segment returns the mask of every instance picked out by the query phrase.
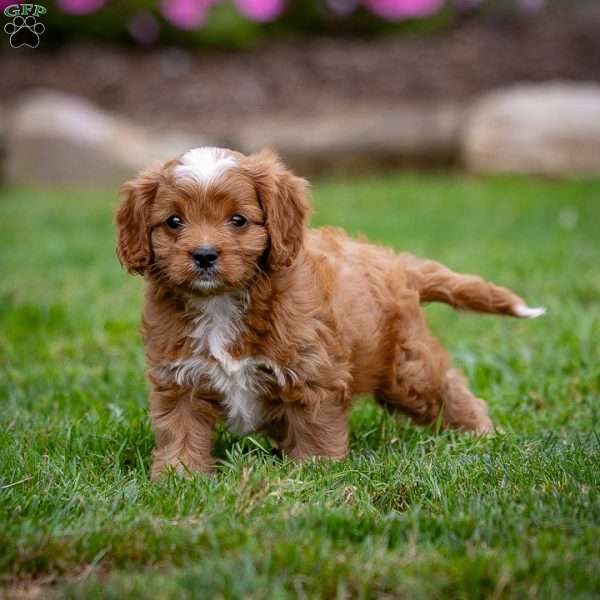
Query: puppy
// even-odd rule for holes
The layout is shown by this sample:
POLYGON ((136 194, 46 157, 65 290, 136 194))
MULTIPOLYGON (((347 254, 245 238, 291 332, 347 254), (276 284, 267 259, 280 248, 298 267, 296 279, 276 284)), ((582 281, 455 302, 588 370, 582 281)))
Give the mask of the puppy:
POLYGON ((439 422, 442 426, 486 434, 494 430, 484 402, 472 394, 460 372, 452 368, 450 358, 427 328, 421 304, 434 301, 446 303, 456 308, 528 318, 540 316, 544 309, 529 308, 519 296, 478 277, 455 273, 438 263, 351 239, 336 228, 308 229, 306 224, 310 211, 307 182, 288 171, 272 151, 247 156, 224 148, 195 148, 157 168, 148 169, 122 187, 122 200, 116 215, 119 260, 130 273, 142 274, 146 282, 142 327, 150 385, 150 412, 156 439, 151 476, 155 479, 165 468, 209 472, 215 463, 211 455, 213 429, 220 420, 237 435, 264 430, 288 456, 300 459, 314 455, 342 459, 348 451, 348 414, 353 395, 370 394, 385 407, 403 412, 420 424, 439 422))

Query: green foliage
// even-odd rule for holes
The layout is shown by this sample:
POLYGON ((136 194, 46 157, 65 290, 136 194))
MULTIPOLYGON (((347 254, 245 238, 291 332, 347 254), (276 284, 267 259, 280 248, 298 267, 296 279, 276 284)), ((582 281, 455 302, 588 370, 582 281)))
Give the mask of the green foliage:
POLYGON ((387 21, 360 7, 351 15, 340 16, 327 10, 324 0, 300 0, 288 3, 288 9, 274 22, 258 23, 245 18, 229 0, 218 3, 210 9, 206 20, 202 25, 190 30, 181 29, 170 23, 161 14, 158 2, 151 0, 136 0, 132 2, 110 2, 98 11, 83 15, 74 15, 61 11, 52 4, 48 5, 48 11, 43 19, 47 27, 43 39, 57 43, 70 39, 88 38, 125 43, 134 43, 128 31, 133 18, 141 13, 153 18, 159 30, 160 43, 189 46, 221 48, 246 48, 265 40, 299 34, 316 35, 324 34, 341 35, 374 35, 394 33, 427 33, 446 29, 459 17, 458 13, 446 7, 438 13, 426 17, 395 22, 387 21))
POLYGON ((243 18, 230 3, 219 4, 212 8, 207 22, 201 27, 191 30, 182 30, 172 25, 160 15, 157 2, 145 0, 137 0, 133 2, 123 2, 109 3, 102 9, 89 15, 71 15, 60 11, 55 7, 49 6, 48 14, 43 17, 46 24, 45 40, 61 43, 70 38, 76 39, 87 38, 126 44, 134 42, 128 31, 129 25, 136 14, 143 13, 154 19, 159 29, 160 41, 168 45, 198 46, 224 48, 244 48, 255 44, 271 32, 274 26, 257 24, 243 18))
POLYGON ((115 191, 11 190, 0 194, 0 582, 12 590, 22 581, 53 582, 49 592, 57 598, 285 598, 289 597, 522 598, 590 598, 600 594, 599 396, 600 380, 600 332, 597 224, 600 220, 600 182, 544 183, 525 180, 468 180, 451 176, 404 176, 315 182, 316 224, 335 224, 400 249, 408 249, 515 288, 534 305, 546 304, 549 316, 532 322, 458 314, 441 305, 426 309, 432 327, 468 375, 477 394, 487 399, 501 433, 490 440, 415 428, 362 399, 351 415, 351 456, 338 464, 320 460, 300 465, 281 459, 264 437, 235 438, 223 430, 217 434, 218 472, 214 478, 166 479, 154 485, 147 480, 152 440, 146 409, 143 354, 138 335, 141 282, 124 274, 116 263, 111 213, 115 191))

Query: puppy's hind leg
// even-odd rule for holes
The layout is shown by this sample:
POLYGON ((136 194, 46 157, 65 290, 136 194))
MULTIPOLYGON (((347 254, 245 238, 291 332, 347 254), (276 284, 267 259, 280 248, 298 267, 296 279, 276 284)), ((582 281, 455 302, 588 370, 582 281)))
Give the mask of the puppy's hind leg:
POLYGON ((376 400, 391 410, 398 410, 408 415, 417 424, 433 424, 439 420, 443 428, 453 428, 483 434, 491 434, 495 430, 489 417, 485 402, 473 395, 460 372, 449 367, 441 375, 435 376, 430 372, 439 366, 428 364, 429 358, 411 354, 397 364, 394 371, 393 380, 379 388, 375 394, 376 400))
POLYGON ((461 372, 451 367, 450 357, 428 330, 422 312, 418 306, 418 299, 414 298, 409 304, 403 304, 394 340, 390 340, 390 367, 375 393, 376 400, 389 408, 399 410, 410 416, 413 421, 419 424, 432 424, 439 420, 443 428, 455 428, 482 434, 493 433, 493 425, 488 415, 486 404, 471 393, 461 372))

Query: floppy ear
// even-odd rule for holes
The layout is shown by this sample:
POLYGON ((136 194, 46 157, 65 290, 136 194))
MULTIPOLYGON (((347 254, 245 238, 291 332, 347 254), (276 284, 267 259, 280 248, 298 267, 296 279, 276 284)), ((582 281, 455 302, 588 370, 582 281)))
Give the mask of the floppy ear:
POLYGON ((305 223, 311 211, 311 207, 308 198, 309 182, 296 176, 281 163, 277 155, 269 150, 264 150, 248 157, 250 174, 253 179, 259 200, 266 217, 266 225, 270 241, 267 263, 272 270, 290 266, 300 250, 304 241, 305 223))
POLYGON ((161 177, 160 170, 153 168, 142 172, 134 179, 125 183, 121 188, 122 200, 116 212, 116 223, 118 236, 117 245, 117 255, 120 262, 130 273, 143 274, 153 261, 153 255, 150 238, 149 209, 155 197, 161 177))

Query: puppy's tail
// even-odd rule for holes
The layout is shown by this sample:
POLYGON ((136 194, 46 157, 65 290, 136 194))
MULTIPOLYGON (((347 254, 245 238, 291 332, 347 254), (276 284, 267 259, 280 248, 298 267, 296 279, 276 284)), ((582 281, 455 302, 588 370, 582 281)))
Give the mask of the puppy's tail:
POLYGON ((419 293, 421 303, 432 302, 442 302, 460 310, 467 310, 525 318, 537 318, 545 313, 545 308, 530 308, 523 299, 508 289, 483 280, 481 277, 457 273, 434 261, 421 259, 409 254, 400 254, 399 257, 403 265, 408 278, 408 285, 419 293))

